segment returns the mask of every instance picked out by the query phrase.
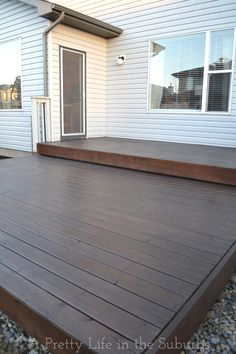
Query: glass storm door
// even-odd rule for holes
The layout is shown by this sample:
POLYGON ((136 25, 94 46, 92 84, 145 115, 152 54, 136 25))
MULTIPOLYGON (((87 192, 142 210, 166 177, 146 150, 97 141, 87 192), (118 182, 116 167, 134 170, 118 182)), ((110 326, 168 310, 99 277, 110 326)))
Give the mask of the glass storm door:
POLYGON ((64 48, 61 48, 61 104, 62 126, 62 137, 68 137, 84 135, 85 133, 85 53, 77 51, 64 48))

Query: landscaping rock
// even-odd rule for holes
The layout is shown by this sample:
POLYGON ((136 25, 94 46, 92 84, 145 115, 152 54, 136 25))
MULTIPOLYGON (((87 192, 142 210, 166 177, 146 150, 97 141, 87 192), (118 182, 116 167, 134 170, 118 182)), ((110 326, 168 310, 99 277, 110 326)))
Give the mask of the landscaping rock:
MULTIPOLYGON (((191 354, 207 353, 212 354, 236 354, 236 272, 230 279, 229 283, 226 285, 218 299, 215 303, 212 308, 207 315, 204 322, 200 326, 196 333, 191 337, 190 343, 204 343, 204 348, 200 348, 195 350, 191 350, 191 354)), ((187 354, 190 354, 190 351, 186 351, 187 354)))
POLYGON ((17 326, 15 322, 11 321, 7 316, 0 311, 0 353, 3 354, 50 354, 47 349, 43 346, 34 338, 27 335, 24 330, 17 326))

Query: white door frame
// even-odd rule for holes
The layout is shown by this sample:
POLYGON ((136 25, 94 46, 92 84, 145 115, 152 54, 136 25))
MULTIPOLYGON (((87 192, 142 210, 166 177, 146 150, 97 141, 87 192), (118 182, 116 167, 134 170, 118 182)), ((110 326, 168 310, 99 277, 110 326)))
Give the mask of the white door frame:
POLYGON ((60 47, 60 97, 61 103, 60 101, 61 107, 61 137, 64 138, 68 137, 85 136, 86 134, 86 95, 85 91, 86 83, 86 53, 82 51, 74 49, 61 46, 60 47), (83 84, 82 93, 82 101, 83 109, 82 108, 83 119, 82 117, 83 127, 82 132, 71 133, 67 134, 64 131, 64 108, 63 77, 63 52, 65 51, 72 52, 78 54, 80 54, 82 58, 82 79, 83 81, 82 86, 83 84))

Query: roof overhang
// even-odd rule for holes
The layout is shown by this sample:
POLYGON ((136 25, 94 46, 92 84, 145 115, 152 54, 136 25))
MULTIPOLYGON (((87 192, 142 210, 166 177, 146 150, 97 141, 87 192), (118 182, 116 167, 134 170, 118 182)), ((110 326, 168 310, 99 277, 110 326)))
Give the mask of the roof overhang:
POLYGON ((108 39, 117 37, 123 32, 122 29, 91 17, 70 9, 57 4, 41 0, 20 0, 31 5, 37 7, 39 16, 49 20, 53 21, 57 20, 63 11, 65 15, 63 20, 61 23, 65 25, 99 36, 108 39))

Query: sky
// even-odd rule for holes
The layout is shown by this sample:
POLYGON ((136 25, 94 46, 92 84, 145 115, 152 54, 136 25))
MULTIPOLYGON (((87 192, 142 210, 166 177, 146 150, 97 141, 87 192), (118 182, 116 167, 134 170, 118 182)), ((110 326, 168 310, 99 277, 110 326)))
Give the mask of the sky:
POLYGON ((0 85, 3 84, 13 84, 15 80, 16 76, 17 76, 21 75, 21 43, 19 39, 16 40, 0 43, 0 85))

